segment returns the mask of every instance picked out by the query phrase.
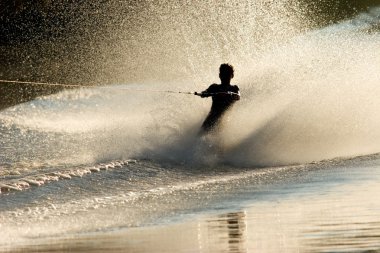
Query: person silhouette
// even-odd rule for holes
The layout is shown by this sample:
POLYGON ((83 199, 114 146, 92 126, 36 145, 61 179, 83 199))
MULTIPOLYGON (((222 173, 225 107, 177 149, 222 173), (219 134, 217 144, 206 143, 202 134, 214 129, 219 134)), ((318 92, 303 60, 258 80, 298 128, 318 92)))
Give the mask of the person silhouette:
POLYGON ((240 99, 240 92, 238 86, 230 84, 231 80, 234 76, 234 69, 232 65, 226 63, 220 65, 219 72, 219 77, 221 81, 221 84, 213 84, 208 87, 205 91, 199 93, 197 92, 194 94, 203 98, 212 96, 212 104, 211 109, 208 115, 204 121, 202 125, 200 133, 202 134, 207 133, 215 129, 215 128, 219 123, 223 115, 236 101, 240 99))

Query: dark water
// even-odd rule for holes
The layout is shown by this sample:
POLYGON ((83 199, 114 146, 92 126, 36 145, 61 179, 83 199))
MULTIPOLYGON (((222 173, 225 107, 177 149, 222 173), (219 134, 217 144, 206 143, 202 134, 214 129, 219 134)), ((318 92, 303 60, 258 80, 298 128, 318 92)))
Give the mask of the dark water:
MULTIPOLYGON (((253 60, 257 60, 257 53, 287 40, 295 35, 336 23, 346 19, 350 19, 380 4, 379 0, 371 0, 355 1, 351 0, 337 1, 322 0, 317 2, 299 0, 283 1, 239 1, 233 4, 226 2, 216 3, 212 1, 187 3, 164 1, 157 3, 146 1, 110 1, 106 3, 99 1, 84 2, 46 1, 28 2, 30 1, 3 1, 0 5, 0 79, 31 81, 42 81, 56 83, 95 84, 99 85, 120 83, 143 82, 150 80, 168 81, 193 79, 193 83, 209 83, 214 74, 214 70, 222 61, 229 61, 237 66, 241 77, 246 71, 251 72, 252 68, 241 71, 242 67, 249 66, 253 60)), ((37 96, 57 92, 56 88, 41 86, 30 86, 10 84, 0 84, 1 109, 33 98, 37 96)), ((374 24, 373 28, 378 30, 378 25, 374 24)))

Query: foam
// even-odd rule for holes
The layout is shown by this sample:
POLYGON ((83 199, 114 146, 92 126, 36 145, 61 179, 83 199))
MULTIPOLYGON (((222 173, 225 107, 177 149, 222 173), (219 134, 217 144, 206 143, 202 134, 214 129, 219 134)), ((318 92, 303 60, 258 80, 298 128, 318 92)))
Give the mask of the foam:
MULTIPOLYGON (((94 173, 107 170, 116 169, 121 169, 126 166, 132 163, 137 163, 137 160, 131 159, 123 160, 111 161, 108 163, 102 163, 91 166, 85 166, 75 167, 67 169, 60 171, 54 171, 33 175, 27 176, 23 176, 18 170, 18 173, 7 172, 10 173, 6 176, 14 175, 21 176, 16 179, 10 179, 0 182, 0 194, 3 193, 3 194, 8 193, 11 191, 23 191, 29 189, 33 187, 38 187, 42 186, 51 182, 55 182, 61 180, 69 180, 74 177, 78 177, 80 178, 88 174, 94 173)), ((7 174, 3 172, 3 177, 7 174)))

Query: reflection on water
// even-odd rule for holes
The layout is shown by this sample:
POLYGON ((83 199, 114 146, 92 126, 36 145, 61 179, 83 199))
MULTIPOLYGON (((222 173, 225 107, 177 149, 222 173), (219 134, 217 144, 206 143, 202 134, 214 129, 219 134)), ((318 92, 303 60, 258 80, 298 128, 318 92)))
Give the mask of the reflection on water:
POLYGON ((292 189, 293 193, 289 195, 283 195, 284 188, 273 189, 274 194, 268 195, 264 200, 251 201, 238 210, 223 212, 214 209, 211 214, 187 217, 183 221, 172 224, 165 223, 160 225, 125 229, 115 228, 102 232, 65 235, 61 237, 43 238, 36 237, 27 242, 25 246, 14 246, 8 251, 15 252, 133 252, 139 253, 152 252, 312 252, 380 252, 380 202, 377 197, 380 190, 380 165, 367 166, 362 167, 350 168, 329 169, 318 171, 310 181, 293 182, 285 187, 292 189), (335 185, 327 186, 326 181, 334 179, 335 185))
POLYGON ((245 245, 246 222, 245 221, 246 216, 245 212, 241 211, 239 212, 233 212, 217 216, 217 218, 212 220, 208 221, 208 230, 209 242, 215 245, 222 245, 226 252, 247 252, 245 245))

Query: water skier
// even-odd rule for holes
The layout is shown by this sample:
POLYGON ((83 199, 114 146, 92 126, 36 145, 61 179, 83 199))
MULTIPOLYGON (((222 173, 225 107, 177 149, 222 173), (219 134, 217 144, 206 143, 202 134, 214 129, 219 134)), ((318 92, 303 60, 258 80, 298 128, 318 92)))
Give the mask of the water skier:
POLYGON ((207 133, 215 128, 219 123, 223 115, 236 101, 240 99, 240 93, 239 89, 237 85, 231 85, 230 82, 234 75, 234 70, 232 65, 226 64, 221 64, 219 70, 219 77, 221 81, 221 84, 214 84, 210 85, 208 89, 200 93, 194 93, 203 98, 212 96, 212 104, 211 109, 208 115, 202 125, 201 130, 201 134, 207 133))

